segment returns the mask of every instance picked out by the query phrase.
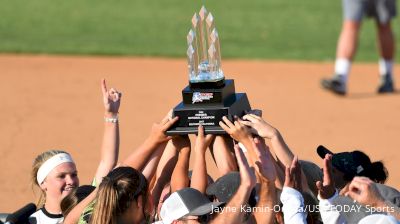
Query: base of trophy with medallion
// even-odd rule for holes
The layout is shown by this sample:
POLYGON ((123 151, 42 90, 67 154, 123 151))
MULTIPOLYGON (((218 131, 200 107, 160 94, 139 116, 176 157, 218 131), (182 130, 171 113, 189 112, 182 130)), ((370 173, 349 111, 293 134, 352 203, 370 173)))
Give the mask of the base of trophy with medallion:
POLYGON ((226 134, 224 130, 218 125, 224 115, 232 121, 235 116, 242 117, 246 111, 250 111, 251 109, 246 93, 235 93, 234 79, 226 79, 221 68, 221 58, 220 45, 218 33, 215 27, 214 18, 210 12, 208 12, 204 6, 200 10, 199 14, 195 13, 192 19, 192 28, 187 35, 188 51, 187 49, 189 80, 189 85, 182 90, 183 101, 176 106, 173 110, 173 116, 178 116, 179 119, 171 129, 167 131, 167 135, 180 135, 195 134, 199 125, 203 126, 206 134, 226 134))

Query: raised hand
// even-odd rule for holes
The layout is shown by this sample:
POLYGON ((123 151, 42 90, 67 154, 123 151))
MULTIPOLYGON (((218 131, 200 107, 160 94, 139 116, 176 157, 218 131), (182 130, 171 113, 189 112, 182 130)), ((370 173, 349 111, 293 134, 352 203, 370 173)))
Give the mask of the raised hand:
POLYGON ((150 141, 158 144, 163 143, 173 138, 170 136, 168 136, 164 133, 179 119, 177 116, 173 118, 171 118, 171 111, 169 111, 167 115, 167 116, 164 117, 162 121, 158 123, 154 123, 152 127, 151 132, 149 137, 150 141))
POLYGON ((244 116, 243 115, 243 120, 239 120, 240 123, 249 127, 250 132, 264 138, 272 139, 273 137, 277 136, 278 132, 277 130, 265 121, 260 117, 254 114, 248 114, 244 116))
POLYGON ((242 151, 238 145, 235 145, 234 148, 237 161, 239 168, 240 175, 241 181, 241 186, 245 187, 250 190, 256 185, 256 177, 253 169, 251 168, 250 167, 247 161, 245 156, 242 151))
POLYGON ((259 176, 260 176, 265 180, 270 182, 274 182, 276 178, 275 162, 271 155, 269 147, 265 144, 264 140, 259 138, 260 137, 257 137, 253 139, 256 146, 254 149, 255 151, 255 154, 259 157, 252 160, 256 162, 255 163, 257 168, 256 170, 259 176))
POLYGON ((103 79, 101 81, 101 86, 103 97, 103 102, 105 110, 105 112, 109 114, 114 115, 118 114, 119 109, 120 105, 120 101, 122 94, 116 90, 117 89, 112 88, 108 90, 106 85, 106 81, 107 80, 103 79))
POLYGON ((219 124, 231 137, 237 141, 242 142, 251 138, 251 134, 248 127, 247 127, 241 123, 237 120, 233 123, 225 116, 221 119, 224 121, 220 121, 219 124))
POLYGON ((350 197, 354 200, 358 202, 363 205, 369 205, 373 207, 378 207, 385 203, 383 202, 385 201, 381 194, 379 192, 376 186, 376 183, 366 177, 354 177, 352 181, 349 186, 349 191, 345 194, 350 197))
POLYGON ((284 186, 293 188, 299 191, 300 192, 302 192, 302 187, 301 168, 298 162, 298 160, 297 155, 293 160, 291 165, 290 167, 286 167, 285 172, 285 179, 284 186))
POLYGON ((198 134, 196 139, 195 148, 195 152, 200 152, 204 154, 211 143, 214 137, 212 134, 210 134, 204 135, 204 127, 201 125, 199 125, 198 130, 198 134))
POLYGON ((332 177, 332 155, 330 154, 326 154, 324 159, 323 176, 323 182, 319 181, 316 182, 316 186, 318 190, 319 196, 323 199, 328 199, 332 197, 335 193, 335 186, 334 181, 332 177))

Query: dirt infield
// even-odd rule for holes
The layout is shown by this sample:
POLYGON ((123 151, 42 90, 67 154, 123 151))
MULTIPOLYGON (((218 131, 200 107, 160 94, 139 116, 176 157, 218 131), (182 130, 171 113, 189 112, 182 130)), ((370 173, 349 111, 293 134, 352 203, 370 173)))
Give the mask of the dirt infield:
MULTIPOLYGON (((181 99, 180 91, 187 84, 186 65, 184 59, 171 59, 37 56, 0 55, 0 85, 1 97, 0 153, 2 160, 0 164, 0 212, 11 212, 28 202, 35 200, 30 183, 30 169, 34 157, 41 152, 50 149, 64 149, 71 153, 77 163, 81 184, 90 183, 98 163, 103 124, 103 112, 100 87, 100 78, 105 77, 110 85, 117 88, 123 92, 122 105, 120 111, 121 147, 120 158, 124 158, 144 140, 150 129, 151 124, 164 116, 168 109, 176 105, 181 99)), ((310 63, 278 61, 252 61, 224 60, 222 65, 227 78, 235 79, 237 92, 246 92, 253 107, 262 109, 264 118, 280 130, 288 144, 299 157, 322 164, 314 150, 320 143, 336 151, 362 149, 374 160, 383 160, 390 171, 388 185, 400 188, 400 175, 398 171, 400 143, 400 93, 382 96, 375 94, 378 81, 377 64, 355 64, 350 78, 349 95, 345 98, 335 96, 322 90, 319 85, 320 78, 331 73, 332 63, 310 63)), ((400 87, 400 66, 395 70, 397 87, 400 87)), ((215 176, 215 169, 210 165, 210 172, 215 176)))

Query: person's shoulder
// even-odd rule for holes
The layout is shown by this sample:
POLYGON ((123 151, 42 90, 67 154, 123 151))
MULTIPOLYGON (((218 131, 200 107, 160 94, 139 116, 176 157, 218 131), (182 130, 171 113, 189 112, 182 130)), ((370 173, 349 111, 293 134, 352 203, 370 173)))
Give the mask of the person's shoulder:
POLYGON ((400 195, 400 192, 396 189, 387 185, 378 183, 376 183, 376 185, 379 191, 382 193, 398 195, 400 195))
POLYGON ((396 189, 392 187, 382 184, 377 183, 376 186, 379 192, 385 200, 387 200, 395 204, 395 205, 400 207, 400 192, 396 189))
POLYGON ((314 174, 314 176, 322 176, 322 172, 320 167, 314 163, 310 161, 303 160, 299 160, 299 163, 302 169, 305 174, 314 174))
POLYGON ((311 161, 299 160, 299 163, 302 169, 302 171, 306 177, 307 183, 310 188, 313 192, 317 192, 317 190, 315 184, 317 181, 322 180, 323 175, 320 167, 311 161))
POLYGON ((37 219, 41 216, 44 215, 43 211, 40 209, 38 209, 38 210, 34 212, 34 213, 30 215, 29 220, 30 220, 33 219, 31 220, 37 219))
POLYGON ((45 209, 42 208, 38 210, 29 217, 29 223, 32 224, 55 224, 62 223, 64 218, 63 217, 62 215, 56 215, 48 213, 45 209))
POLYGON ((29 224, 37 224, 38 222, 38 218, 40 211, 41 210, 38 210, 31 215, 30 216, 28 219, 29 224))

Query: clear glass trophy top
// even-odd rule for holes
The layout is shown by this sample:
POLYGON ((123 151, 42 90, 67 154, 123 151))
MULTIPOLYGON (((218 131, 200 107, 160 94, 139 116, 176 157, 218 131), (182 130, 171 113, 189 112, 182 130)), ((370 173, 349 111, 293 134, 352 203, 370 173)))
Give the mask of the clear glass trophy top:
POLYGON ((221 66, 221 56, 219 38, 218 33, 216 29, 213 15, 203 6, 202 7, 198 15, 196 12, 192 18, 192 27, 187 36, 188 47, 187 52, 188 63, 189 81, 191 83, 209 83, 218 82, 225 79, 221 66))

